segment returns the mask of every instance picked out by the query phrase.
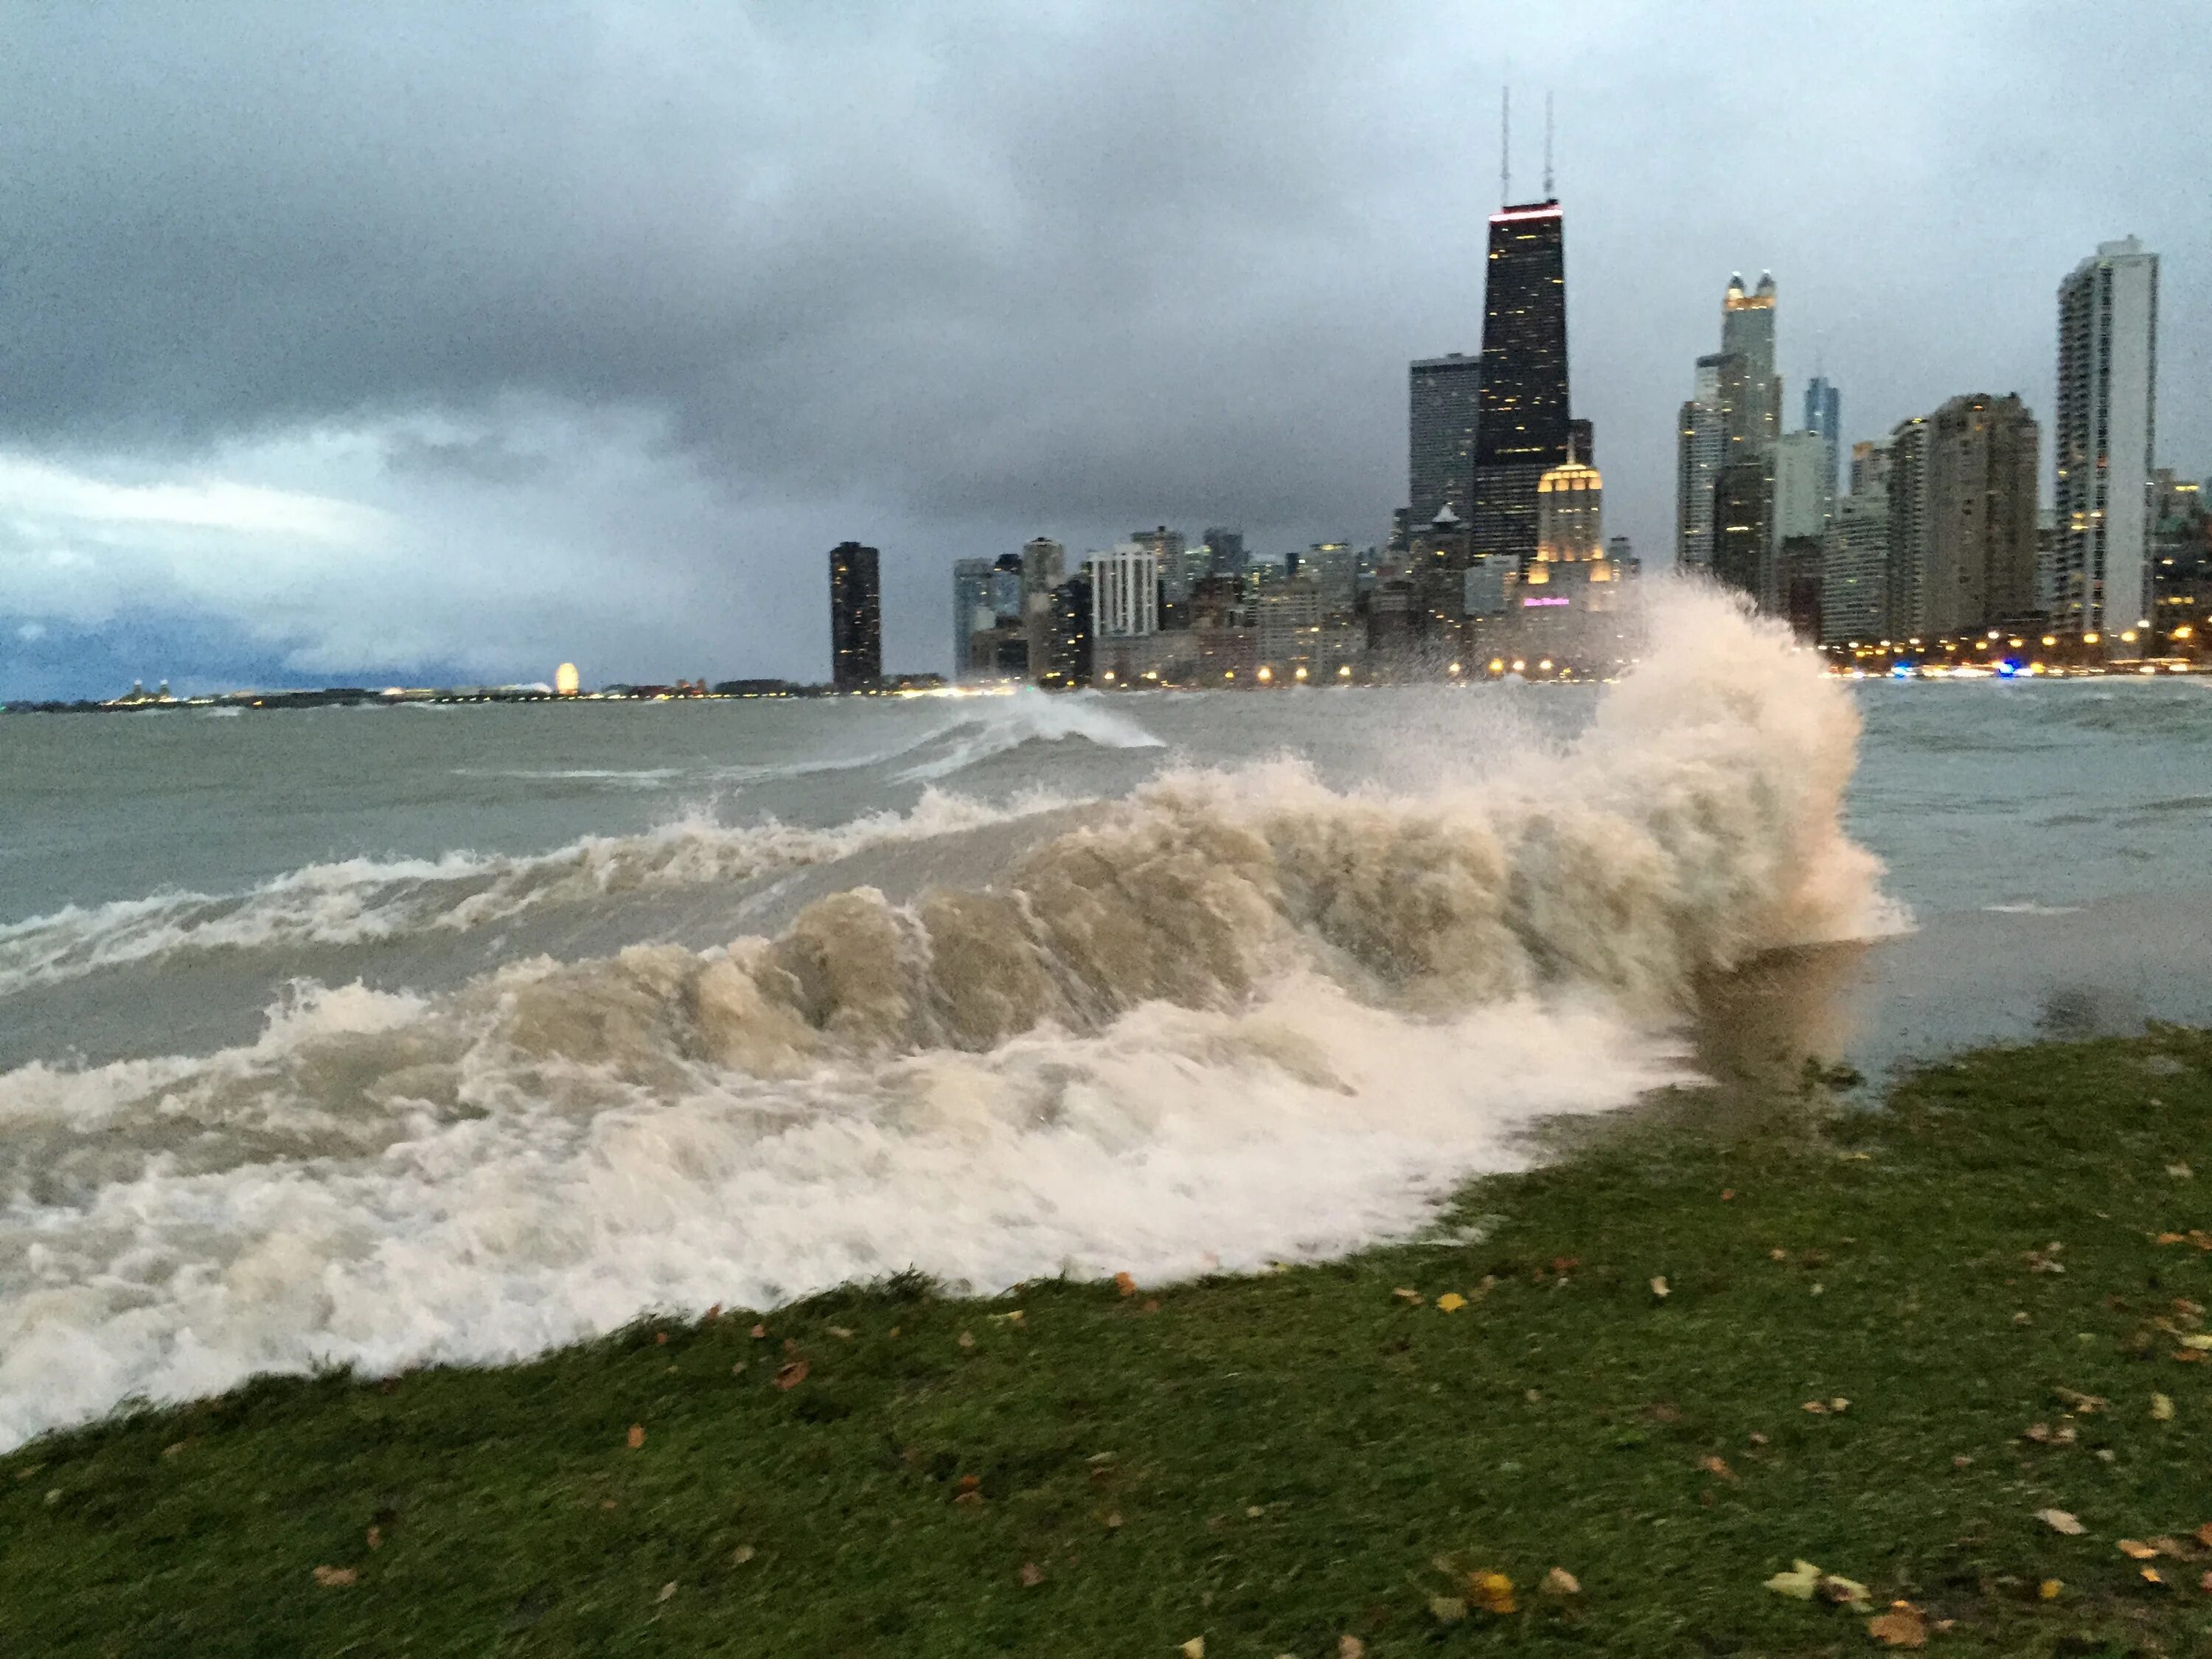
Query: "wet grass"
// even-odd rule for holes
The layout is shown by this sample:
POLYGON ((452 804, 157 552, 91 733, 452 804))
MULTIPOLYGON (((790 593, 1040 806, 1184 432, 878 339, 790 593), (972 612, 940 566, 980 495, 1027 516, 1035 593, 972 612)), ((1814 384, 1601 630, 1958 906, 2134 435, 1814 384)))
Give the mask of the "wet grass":
POLYGON ((1912 1601, 1936 1650, 2014 1655, 2212 1651, 2212 1552, 2189 1540, 2212 1516, 2212 1361, 2185 1340, 2205 1328, 2212 1224, 2212 1035, 2161 1030, 2143 1039, 1978 1054, 1917 1076, 1880 1112, 1850 1109, 1826 1092, 1712 1130, 1694 1097, 1577 1149, 1559 1166, 1471 1188, 1447 1238, 1326 1266, 1150 1291, 1055 1281, 992 1304, 943 1298, 915 1282, 837 1292, 769 1316, 643 1322, 611 1339, 509 1369, 262 1381, 219 1400, 51 1437, 0 1461, 0 1650, 9 1654, 380 1654, 1167 1655, 1202 1636, 1206 1656, 1337 1655, 1348 1634, 1368 1653, 1838 1654, 1876 1650, 1868 1614, 1912 1601), (1868 1609, 1784 1597, 1762 1584, 1799 1557, 1869 1587, 1868 1609), (1509 1576, 1517 1610, 1449 1620, 1470 1567, 1509 1576), (2121 1538, 2170 1542, 2147 1562, 2121 1553, 2121 1538), (2079 1516, 2079 1537, 2036 1518, 2047 1507, 2079 1516), (1554 1565, 1580 1581, 1576 1595, 1540 1588, 1554 1565))

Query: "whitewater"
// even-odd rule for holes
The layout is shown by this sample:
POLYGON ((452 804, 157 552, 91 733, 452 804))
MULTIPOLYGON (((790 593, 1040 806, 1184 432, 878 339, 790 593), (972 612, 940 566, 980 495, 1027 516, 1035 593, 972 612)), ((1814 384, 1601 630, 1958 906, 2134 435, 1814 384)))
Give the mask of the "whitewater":
MULTIPOLYGON (((1616 1109, 1694 1071, 1688 1031, 1709 983, 1782 953, 1899 933, 1907 915, 1845 820, 1863 725, 1860 696, 1769 624, 1709 591, 1662 588, 1641 661, 1618 683, 1538 707, 1513 687, 1389 701, 1389 694, 977 700, 954 711, 750 712, 742 753, 691 757, 674 728, 623 728, 632 764, 550 735, 526 764, 457 722, 354 716, 363 742, 405 744, 410 777, 434 751, 455 814, 544 812, 553 790, 571 817, 636 812, 641 775, 667 784, 661 821, 554 848, 312 860, 252 881, 70 902, 0 927, 0 1024, 37 1006, 82 1007, 86 1037, 0 1072, 0 1445, 141 1399, 190 1399, 262 1372, 506 1361, 614 1328, 651 1309, 763 1306, 910 1267, 981 1293, 1051 1273, 1168 1279, 1330 1255, 1416 1231, 1469 1176, 1525 1164, 1544 1119, 1616 1109), (196 974, 277 988, 236 1041, 166 1047, 148 999, 196 974)), ((193 726, 192 744, 243 742, 252 720, 193 726)))

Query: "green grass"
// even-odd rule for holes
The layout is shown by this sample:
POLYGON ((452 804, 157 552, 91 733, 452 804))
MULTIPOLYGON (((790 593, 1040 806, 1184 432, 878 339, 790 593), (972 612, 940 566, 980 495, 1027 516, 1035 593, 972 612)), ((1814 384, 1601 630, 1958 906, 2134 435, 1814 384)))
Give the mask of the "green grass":
POLYGON ((2154 1236, 2212 1227, 2212 1035, 2163 1029, 2142 1040, 1984 1053, 1918 1075, 1881 1111, 1850 1109, 1820 1090, 1768 1112, 1721 1114, 1694 1096, 1586 1139, 1554 1167, 1470 1188, 1444 1241, 1376 1250, 1332 1265, 1120 1295, 1111 1284, 1041 1283, 993 1304, 938 1298, 919 1284, 840 1291, 769 1316, 643 1322, 616 1337, 510 1369, 260 1382, 219 1400, 50 1437, 0 1461, 0 1652, 104 1654, 1168 1655, 1202 1634, 1207 1656, 1334 1655, 1349 1632, 1372 1655, 1525 1653, 1814 1655, 1875 1650, 1864 1614, 1762 1587, 1798 1556, 1923 1608, 1934 1651, 2015 1654, 2212 1652, 2212 1551, 2155 1561, 2169 1587, 2147 1584, 2117 1540, 2185 1536, 2212 1518, 2212 1364, 2175 1359, 2212 1295, 2212 1254, 2154 1236), (1440 1623, 1430 1600, 1464 1592, 1437 1561, 1509 1574, 1521 1610, 1440 1623), (1554 1565, 1580 1579, 1580 1595, 1548 1598, 1537 1584, 1554 1565), (2087 1533, 2064 1537, 2035 1517, 2046 1506, 2077 1513, 2087 1533), (809 1364, 797 1387, 775 1386, 788 1348, 809 1364), (353 1569, 356 1583, 319 1586, 317 1566, 353 1569))

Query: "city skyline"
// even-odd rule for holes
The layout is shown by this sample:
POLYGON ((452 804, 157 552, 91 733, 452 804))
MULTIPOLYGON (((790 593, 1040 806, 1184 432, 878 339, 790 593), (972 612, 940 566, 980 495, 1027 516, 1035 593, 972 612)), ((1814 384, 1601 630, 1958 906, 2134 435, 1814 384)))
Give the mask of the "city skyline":
POLYGON ((1499 14, 1408 33, 1413 13, 1384 7, 1355 19, 1278 19, 1264 42, 1228 17, 1133 26, 1102 10, 933 33, 911 19, 777 21, 747 30, 643 11, 620 37, 576 21, 532 36, 386 31, 374 47, 337 14, 299 9, 275 32, 53 15, 27 23, 6 75, 21 166, 0 190, 10 369, 0 422, 0 695, 113 692, 126 684, 532 679, 573 659, 597 682, 740 670, 821 678, 820 550, 850 535, 884 548, 886 667, 943 669, 946 573, 1045 529, 1073 547, 1109 547, 1134 524, 1241 524, 1258 550, 1379 540, 1404 496, 1406 363, 1480 345, 1478 283, 1496 140, 1484 118, 1443 145, 1395 118, 1448 88, 1556 86, 1576 411, 1595 421, 1610 520, 1656 568, 1671 543, 1675 456, 1666 439, 1719 276, 1771 268, 1788 298, 1777 368, 1793 391, 1818 367, 1844 389, 1846 444, 1970 390, 2021 395, 2050 433, 2053 285, 2100 243, 2134 234, 2163 256, 2159 465, 2212 471, 2212 257, 2190 167, 2209 125, 2149 7, 2051 11, 1994 39, 1965 15, 1792 14, 1761 35, 1762 70, 1801 87, 1756 147, 1726 139, 1695 100, 1730 31, 1623 7, 1568 29, 1499 14), (1133 134, 1091 83, 1101 56, 1195 92, 1191 120, 1133 134), (852 111, 834 147, 731 112, 725 85, 852 111), (2118 129, 2134 161, 2085 196, 2043 163, 2118 129), (570 144, 529 115, 548 76, 612 100, 570 144), (854 64, 896 81, 922 58, 943 70, 902 105, 853 104, 854 64), (185 88, 244 76, 271 87, 272 108, 213 113, 185 88), (180 66, 153 98, 120 98, 111 83, 154 60, 180 66), (647 97, 672 112, 644 137, 622 113, 647 97), (1293 132, 1267 118, 1288 96, 1318 112, 1293 132), (505 111, 495 150, 475 107, 505 111), (1044 144, 1027 110, 1060 111, 1044 144))

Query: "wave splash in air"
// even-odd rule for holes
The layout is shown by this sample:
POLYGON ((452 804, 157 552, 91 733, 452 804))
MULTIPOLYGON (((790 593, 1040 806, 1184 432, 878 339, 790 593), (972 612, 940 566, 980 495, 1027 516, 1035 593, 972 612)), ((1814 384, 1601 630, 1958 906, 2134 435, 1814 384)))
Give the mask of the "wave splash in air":
POLYGON ((815 902, 781 933, 703 953, 648 945, 592 962, 520 962, 441 999, 309 989, 276 1012, 258 1043, 216 1055, 0 1075, 0 1443, 106 1408, 133 1393, 177 1398, 219 1389, 258 1370, 506 1359, 617 1325, 649 1306, 762 1305, 908 1266, 984 1290, 1057 1271, 1160 1279, 1340 1251, 1412 1228, 1468 1174, 1516 1165, 1534 1118, 1614 1107, 1682 1071, 1676 1024, 1700 975, 1775 947, 1887 929, 1876 865, 1839 828, 1858 727, 1848 693, 1775 629, 1708 592, 1679 589, 1656 599, 1652 648, 1564 750, 1525 755, 1485 781, 1417 796, 1332 793, 1292 764, 1164 776, 1087 828, 1036 845, 988 890, 936 892, 903 907, 859 888, 815 902))

